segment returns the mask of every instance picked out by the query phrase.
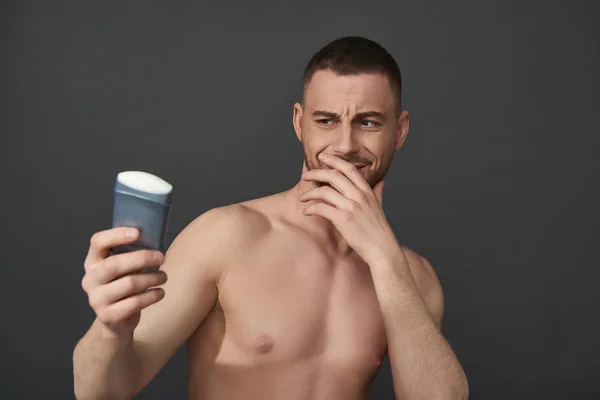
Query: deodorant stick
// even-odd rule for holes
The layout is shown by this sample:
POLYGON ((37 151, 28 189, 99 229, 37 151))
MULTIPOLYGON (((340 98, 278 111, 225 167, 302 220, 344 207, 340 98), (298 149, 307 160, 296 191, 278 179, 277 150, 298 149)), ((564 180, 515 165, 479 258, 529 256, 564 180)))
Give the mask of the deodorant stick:
POLYGON ((118 254, 143 249, 165 251, 165 239, 171 203, 172 191, 172 185, 160 178, 147 172, 135 171, 126 171, 118 174, 114 188, 114 194, 113 227, 134 227, 140 230, 140 235, 137 241, 129 245, 118 246, 110 250, 114 254, 118 254))

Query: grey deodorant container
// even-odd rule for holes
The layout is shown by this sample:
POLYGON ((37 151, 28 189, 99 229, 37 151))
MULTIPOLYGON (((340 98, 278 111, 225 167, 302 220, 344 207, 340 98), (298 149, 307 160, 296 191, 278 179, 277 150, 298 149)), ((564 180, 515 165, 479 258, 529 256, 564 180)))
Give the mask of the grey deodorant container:
MULTIPOLYGON (((134 244, 118 246, 111 249, 111 254, 119 254, 143 249, 165 251, 165 238, 167 229, 169 212, 171 207, 172 185, 160 178, 147 172, 135 171, 126 171, 118 174, 114 188, 114 205, 112 227, 134 227, 140 229, 140 236, 134 244)), ((149 270, 155 270, 157 267, 149 270)))

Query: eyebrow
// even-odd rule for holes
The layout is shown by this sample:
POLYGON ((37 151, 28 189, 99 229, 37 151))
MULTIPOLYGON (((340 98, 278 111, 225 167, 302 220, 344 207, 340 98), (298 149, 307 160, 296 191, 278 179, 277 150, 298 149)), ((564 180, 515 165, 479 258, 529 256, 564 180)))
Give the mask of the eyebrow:
MULTIPOLYGON (((373 117, 385 120, 385 116, 383 113, 376 111, 367 111, 361 112, 356 114, 354 118, 356 120, 367 118, 373 118, 373 117)), ((334 119, 339 119, 340 115, 336 113, 332 112, 317 110, 312 113, 313 117, 324 117, 334 119)))

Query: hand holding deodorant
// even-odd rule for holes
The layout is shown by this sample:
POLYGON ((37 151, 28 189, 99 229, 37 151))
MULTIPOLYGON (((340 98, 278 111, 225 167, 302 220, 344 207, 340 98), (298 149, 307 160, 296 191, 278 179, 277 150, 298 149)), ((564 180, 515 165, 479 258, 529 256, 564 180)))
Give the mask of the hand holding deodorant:
MULTIPOLYGON (((165 253, 165 239, 169 214, 171 206, 172 185, 157 176, 142 171, 126 171, 118 174, 114 188, 114 205, 112 227, 134 227, 140 230, 140 235, 137 241, 128 245, 117 246, 111 249, 111 254, 119 254, 139 250, 157 250, 165 253)), ((146 270, 156 270, 158 267, 146 270)))

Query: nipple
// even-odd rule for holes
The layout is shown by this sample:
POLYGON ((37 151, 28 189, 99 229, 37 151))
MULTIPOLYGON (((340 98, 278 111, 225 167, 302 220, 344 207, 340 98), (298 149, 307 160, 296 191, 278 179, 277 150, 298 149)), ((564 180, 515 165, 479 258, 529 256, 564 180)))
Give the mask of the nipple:
POLYGON ((261 334, 256 338, 254 342, 254 346, 259 353, 266 353, 270 351, 272 349, 273 345, 273 340, 271 336, 267 334, 261 334))

